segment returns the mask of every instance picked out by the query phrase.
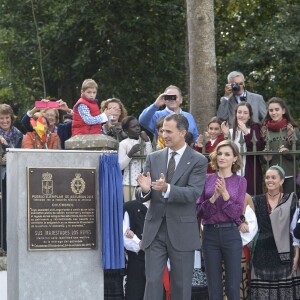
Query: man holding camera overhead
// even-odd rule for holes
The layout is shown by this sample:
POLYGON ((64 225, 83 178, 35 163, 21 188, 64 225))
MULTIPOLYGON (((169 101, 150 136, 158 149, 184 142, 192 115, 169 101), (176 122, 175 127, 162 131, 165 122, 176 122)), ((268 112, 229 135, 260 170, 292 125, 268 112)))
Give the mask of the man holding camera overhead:
POLYGON ((234 109, 236 105, 242 101, 246 101, 251 105, 253 113, 253 122, 259 122, 263 120, 267 112, 266 108, 266 104, 262 96, 258 94, 252 93, 246 90, 245 85, 245 81, 244 76, 241 72, 233 71, 227 76, 228 84, 225 85, 225 95, 221 98, 219 107, 217 111, 217 116, 218 118, 228 122, 230 127, 232 127, 233 115, 234 109))
POLYGON ((142 126, 157 136, 156 127, 156 121, 161 118, 173 113, 180 114, 184 115, 188 120, 189 124, 189 130, 193 135, 194 141, 196 141, 198 137, 198 132, 195 120, 191 114, 182 110, 180 106, 183 100, 182 96, 181 91, 177 86, 171 85, 167 87, 163 93, 159 95, 155 102, 145 109, 143 111, 139 117, 139 121, 142 126), (164 110, 159 110, 160 107, 165 105, 166 106, 164 110))

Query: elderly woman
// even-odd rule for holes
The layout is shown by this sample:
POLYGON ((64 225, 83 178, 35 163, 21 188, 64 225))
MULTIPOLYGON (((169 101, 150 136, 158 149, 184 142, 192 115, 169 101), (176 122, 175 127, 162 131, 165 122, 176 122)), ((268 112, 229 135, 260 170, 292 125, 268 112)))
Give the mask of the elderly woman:
POLYGON ((37 149, 60 149, 60 141, 57 133, 53 132, 49 130, 50 123, 45 113, 41 113, 39 114, 35 114, 31 120, 31 124, 34 130, 26 133, 22 142, 22 148, 37 149))
POLYGON ((297 203, 297 197, 295 193, 285 193, 282 189, 286 172, 279 165, 274 165, 267 170, 265 175, 266 193, 253 197, 259 230, 258 235, 254 244, 253 254, 253 263, 251 273, 251 299, 265 299, 272 300, 279 299, 290 300, 299 299, 300 290, 299 249, 300 245, 300 241, 293 236, 293 231, 296 225, 298 213, 296 209, 297 203))
POLYGON ((0 220, 0 224, 1 228, 0 233, 3 232, 3 248, 6 252, 6 152, 7 148, 20 148, 22 143, 23 135, 17 128, 13 126, 13 124, 16 118, 12 109, 9 105, 5 104, 0 104, 0 146, 2 147, 1 154, 1 162, 2 166, 1 169, 2 191, 2 206, 0 209, 2 210, 3 220, 0 220))
MULTIPOLYGON (((59 107, 58 109, 48 108, 41 110, 38 108, 34 107, 30 110, 23 116, 21 122, 27 132, 32 132, 33 129, 30 123, 30 118, 34 116, 38 112, 44 113, 47 118, 48 122, 48 128, 49 132, 53 133, 57 133, 60 139, 61 143, 61 149, 65 149, 65 141, 69 139, 71 136, 72 122, 59 123, 59 111, 63 111, 67 113, 71 118, 74 111, 68 107, 67 103, 62 100, 57 101, 59 107)), ((49 102, 49 99, 42 99, 41 102, 49 102)))

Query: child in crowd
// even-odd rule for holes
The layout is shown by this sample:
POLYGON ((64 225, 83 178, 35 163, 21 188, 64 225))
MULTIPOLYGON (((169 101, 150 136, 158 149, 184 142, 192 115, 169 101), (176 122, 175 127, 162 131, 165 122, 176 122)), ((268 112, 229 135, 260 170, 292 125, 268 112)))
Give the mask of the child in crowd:
POLYGON ((101 134, 101 124, 107 122, 111 116, 118 113, 118 108, 114 107, 110 108, 106 108, 102 114, 100 110, 97 99, 95 99, 97 93, 98 87, 97 83, 92 79, 85 79, 82 85, 81 92, 81 98, 78 100, 73 109, 74 113, 73 115, 72 130, 72 136, 84 134, 101 134))
MULTIPOLYGON (((224 135, 222 134, 221 125, 222 121, 216 117, 213 117, 209 122, 207 126, 207 131, 205 134, 206 136, 205 153, 212 153, 215 148, 220 142, 224 140, 224 135)), ((195 145, 195 150, 201 153, 202 153, 203 143, 203 136, 204 135, 200 134, 195 145)), ((213 173, 215 172, 211 167, 209 163, 207 173, 213 173)))
POLYGON ((159 118, 156 123, 156 128, 158 137, 157 140, 156 150, 160 150, 164 148, 165 148, 165 143, 163 137, 163 131, 162 129, 163 125, 164 117, 160 118, 159 118))
POLYGON ((123 231, 124 239, 124 246, 126 250, 128 256, 127 265, 127 278, 125 288, 125 300, 138 300, 143 299, 146 281, 145 272, 145 254, 141 247, 141 242, 144 224, 145 217, 148 209, 150 200, 146 202, 142 203, 137 200, 133 200, 125 203, 124 206, 123 231))
POLYGON ((152 147, 150 139, 145 132, 141 130, 140 124, 136 118, 132 116, 130 116, 123 119, 122 124, 122 130, 126 133, 128 137, 120 142, 118 154, 119 154, 119 162, 121 170, 124 170, 123 179, 124 198, 125 202, 131 200, 135 198, 134 193, 135 188, 137 184, 136 180, 137 176, 141 172, 143 165, 143 161, 140 159, 133 159, 135 154, 139 154, 141 150, 141 146, 142 140, 145 144, 145 151, 140 155, 149 155, 152 151, 152 147))

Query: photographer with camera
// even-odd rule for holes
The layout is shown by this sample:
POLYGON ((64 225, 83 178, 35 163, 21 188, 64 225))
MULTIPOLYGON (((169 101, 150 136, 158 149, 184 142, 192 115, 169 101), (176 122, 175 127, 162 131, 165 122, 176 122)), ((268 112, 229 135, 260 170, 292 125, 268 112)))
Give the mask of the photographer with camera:
POLYGON ((168 86, 163 93, 159 95, 155 102, 145 109, 143 111, 139 117, 139 121, 142 126, 154 134, 158 137, 158 134, 156 130, 156 121, 161 118, 173 113, 184 115, 188 120, 189 124, 189 132, 193 133, 193 138, 195 142, 198 137, 198 132, 197 127, 195 121, 193 117, 190 113, 184 111, 179 107, 182 103, 183 99, 182 97, 181 90, 177 87, 173 85, 168 86), (160 106, 161 107, 165 105, 166 106, 164 110, 159 110, 160 106))
POLYGON ((252 93, 246 90, 245 85, 245 81, 244 76, 241 72, 233 71, 227 76, 228 84, 225 85, 225 95, 221 98, 219 107, 217 111, 217 116, 218 118, 228 122, 230 127, 232 127, 233 117, 233 113, 236 105, 242 101, 248 102, 251 106, 253 113, 253 122, 261 122, 265 117, 267 112, 266 108, 266 104, 262 96, 258 94, 252 93))

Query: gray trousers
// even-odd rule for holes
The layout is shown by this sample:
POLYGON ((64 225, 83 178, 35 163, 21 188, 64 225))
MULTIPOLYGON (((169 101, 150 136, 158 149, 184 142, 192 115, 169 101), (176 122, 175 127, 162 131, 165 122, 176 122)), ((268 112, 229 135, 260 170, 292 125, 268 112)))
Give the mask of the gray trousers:
POLYGON ((242 276, 241 266, 242 248, 242 242, 238 227, 235 226, 222 228, 216 228, 212 226, 204 226, 203 233, 203 253, 205 265, 205 269, 207 278, 209 295, 209 300, 219 300, 223 299, 222 268, 222 261, 224 261, 225 273, 225 288, 226 294, 229 300, 240 300, 240 284, 242 276))
POLYGON ((162 280, 163 276, 163 272, 166 266, 168 257, 170 260, 171 269, 170 276, 171 300, 184 300, 191 299, 192 280, 194 260, 194 251, 179 251, 173 248, 169 239, 167 231, 167 226, 165 220, 164 220, 154 240, 149 247, 145 249, 145 260, 146 282, 144 300, 163 300, 163 284, 162 280))

